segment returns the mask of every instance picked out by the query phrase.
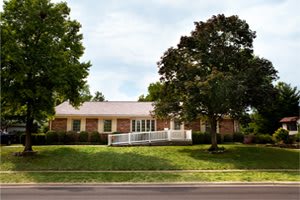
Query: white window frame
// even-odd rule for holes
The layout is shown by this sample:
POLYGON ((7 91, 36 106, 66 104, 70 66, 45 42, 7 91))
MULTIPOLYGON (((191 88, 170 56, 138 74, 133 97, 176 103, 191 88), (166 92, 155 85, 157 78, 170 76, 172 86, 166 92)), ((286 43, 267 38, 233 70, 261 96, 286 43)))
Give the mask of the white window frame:
POLYGON ((82 123, 81 125, 81 119, 72 119, 72 121, 71 130, 75 132, 80 132, 81 128, 82 123), (74 130, 74 121, 79 121, 79 130, 74 130))
POLYGON ((130 126, 130 131, 133 132, 147 132, 156 131, 157 126, 156 121, 155 119, 143 118, 137 118, 135 119, 131 119, 130 126), (147 130, 147 123, 148 119, 150 122, 150 130, 147 130), (145 126, 145 130, 142 130, 142 123, 143 125, 142 121, 144 121, 145 126), (138 125, 137 126, 138 122, 139 120, 140 131, 137 131, 138 125), (135 125, 134 123, 135 127, 135 131, 133 131, 133 121, 135 121, 135 125), (154 121, 154 130, 152 130, 152 123, 153 125, 152 121, 154 121))
POLYGON ((113 124, 113 120, 111 119, 103 119, 103 133, 111 133, 112 132, 113 124), (105 131, 105 121, 111 121, 111 124, 110 131, 105 131))

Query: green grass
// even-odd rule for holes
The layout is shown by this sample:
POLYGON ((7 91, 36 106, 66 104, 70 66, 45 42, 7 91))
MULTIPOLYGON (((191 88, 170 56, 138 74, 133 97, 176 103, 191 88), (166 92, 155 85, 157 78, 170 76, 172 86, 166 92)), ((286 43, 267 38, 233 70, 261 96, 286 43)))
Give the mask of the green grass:
POLYGON ((229 173, 225 172, 209 173, 146 173, 148 172, 140 173, 72 173, 26 173, 22 172, 20 173, 4 174, 0 174, 0 176, 2 183, 72 183, 96 183, 119 182, 131 182, 135 183, 142 182, 166 182, 221 182, 229 181, 238 182, 262 182, 285 181, 300 181, 300 174, 297 172, 284 172, 286 173, 278 172, 237 172, 229 173))
MULTIPOLYGON (((11 155, 15 152, 22 151, 23 147, 1 146, 1 171, 68 170, 95 170, 203 170, 207 169, 211 170, 230 169, 299 169, 299 165, 300 151, 298 150, 248 145, 224 145, 227 151, 223 154, 211 154, 206 151, 209 145, 195 145, 193 146, 164 146, 142 147, 117 147, 95 146, 35 146, 34 150, 38 151, 38 155, 31 157, 18 157, 11 155)), ((158 172, 154 173, 146 172, 109 173, 99 172, 60 173, 56 172, 46 173, 32 172, 4 173, 0 175, 2 183, 57 182, 166 182, 170 182, 218 181, 300 181, 300 174, 297 172, 259 172, 250 171, 246 172, 222 172, 206 173, 200 172, 186 173, 164 173, 158 172)))
POLYGON ((298 169, 300 152, 299 150, 284 149, 258 146, 240 145, 224 145, 227 150, 224 154, 211 154, 206 151, 208 145, 196 145, 192 146, 166 146, 160 147, 156 146, 150 147, 116 147, 94 146, 37 146, 33 148, 39 153, 32 157, 17 157, 12 155, 13 152, 22 151, 24 147, 1 147, 1 162, 0 166, 2 171, 39 170, 166 170, 185 169, 189 170, 196 169, 298 169))

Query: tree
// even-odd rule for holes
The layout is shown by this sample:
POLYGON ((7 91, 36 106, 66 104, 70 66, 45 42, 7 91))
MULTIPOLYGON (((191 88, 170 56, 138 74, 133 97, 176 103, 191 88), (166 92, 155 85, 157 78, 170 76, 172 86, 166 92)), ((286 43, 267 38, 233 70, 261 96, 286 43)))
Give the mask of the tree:
POLYGON ((163 85, 159 82, 154 82, 156 83, 150 83, 150 85, 148 87, 148 94, 146 96, 142 95, 139 97, 138 101, 142 102, 146 102, 157 101, 159 99, 159 95, 160 95, 163 89, 163 85))
POLYGON ((257 107, 262 107, 268 96, 273 93, 273 87, 272 82, 276 77, 276 71, 273 67, 271 62, 265 59, 254 56, 253 51, 253 40, 256 36, 254 31, 250 30, 248 24, 236 16, 225 17, 224 15, 214 16, 205 22, 195 22, 196 29, 192 31, 190 36, 182 36, 176 48, 172 47, 167 50, 158 62, 159 72, 164 89, 155 105, 155 114, 160 117, 178 118, 183 121, 191 121, 203 116, 207 119, 211 127, 211 140, 212 144, 210 150, 218 150, 216 132, 217 121, 222 117, 226 115, 236 118, 243 114, 245 110, 250 106, 257 107))
POLYGON ((282 82, 278 82, 275 88, 276 92, 271 100, 272 100, 267 107, 261 107, 260 109, 255 111, 251 116, 252 120, 248 127, 252 128, 254 133, 273 134, 281 125, 279 121, 284 117, 295 116, 299 116, 300 91, 297 90, 297 87, 293 87, 289 84, 282 82))
POLYGON ((54 4, 47 0, 11 0, 4 2, 1 24, 1 102, 8 102, 12 110, 17 110, 25 109, 26 131, 25 147, 23 153, 32 152, 31 131, 34 120, 41 121, 54 114, 54 107, 56 99, 56 95, 61 96, 68 100, 73 106, 77 106, 81 104, 80 91, 86 83, 85 79, 88 75, 88 70, 90 66, 89 62, 80 62, 79 60, 85 51, 81 41, 83 37, 79 32, 81 26, 79 22, 69 19, 70 10, 66 3, 60 3, 54 4))
POLYGON ((89 87, 88 83, 87 85, 86 83, 84 86, 80 91, 80 97, 82 101, 82 102, 91 101, 93 97, 90 92, 89 87))
POLYGON ((94 96, 92 101, 100 102, 105 101, 105 96, 101 93, 103 92, 96 91, 95 94, 95 96, 94 96))

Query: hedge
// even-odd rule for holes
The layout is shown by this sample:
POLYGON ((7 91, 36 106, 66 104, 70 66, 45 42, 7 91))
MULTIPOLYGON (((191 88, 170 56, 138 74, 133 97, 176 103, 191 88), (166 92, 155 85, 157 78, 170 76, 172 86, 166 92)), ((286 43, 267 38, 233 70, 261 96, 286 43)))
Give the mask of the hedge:
MULTIPOLYGON (((46 143, 46 135, 43 133, 41 133, 37 134, 35 133, 31 135, 32 146, 33 145, 45 145, 46 143)), ((25 145, 25 136, 27 135, 23 134, 20 136, 20 140, 21 144, 25 145)))

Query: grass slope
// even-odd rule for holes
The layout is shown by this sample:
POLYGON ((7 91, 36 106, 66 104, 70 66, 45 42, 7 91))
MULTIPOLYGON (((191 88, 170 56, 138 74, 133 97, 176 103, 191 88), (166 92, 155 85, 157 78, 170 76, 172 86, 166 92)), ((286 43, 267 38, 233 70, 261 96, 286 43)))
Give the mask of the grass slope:
POLYGON ((196 145, 194 146, 165 146, 161 147, 157 146, 149 147, 115 147, 93 146, 37 146, 33 149, 39 152, 35 157, 16 157, 12 155, 13 152, 22 151, 23 147, 1 147, 1 162, 0 166, 2 171, 43 170, 174 170, 187 169, 185 170, 200 169, 299 169, 299 150, 284 149, 276 148, 268 148, 260 146, 240 145, 224 145, 227 150, 224 154, 210 154, 205 150, 209 147, 206 145, 196 145))

